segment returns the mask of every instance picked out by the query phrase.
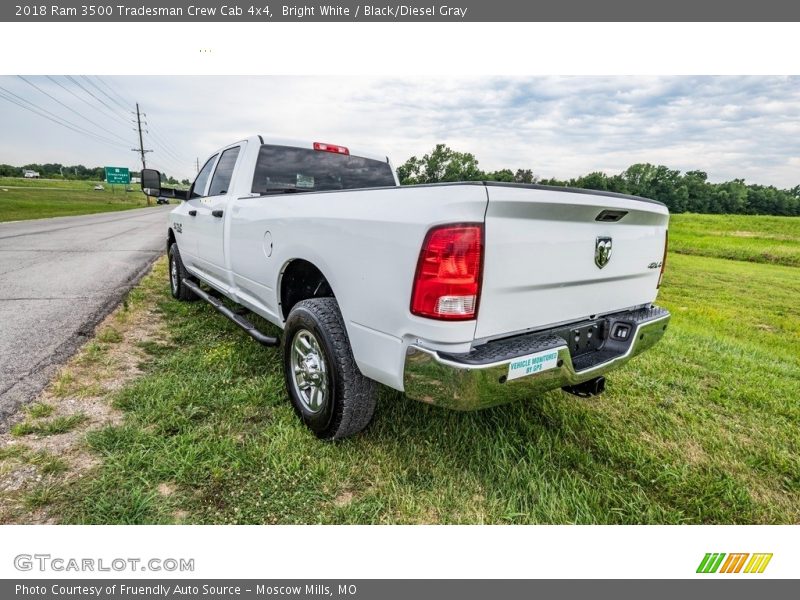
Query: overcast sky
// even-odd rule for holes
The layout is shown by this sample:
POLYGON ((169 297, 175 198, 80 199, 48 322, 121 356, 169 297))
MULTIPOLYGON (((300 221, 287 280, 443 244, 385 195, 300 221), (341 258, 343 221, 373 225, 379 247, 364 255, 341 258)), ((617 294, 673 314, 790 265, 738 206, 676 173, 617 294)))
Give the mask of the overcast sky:
POLYGON ((0 163, 19 165, 32 162, 140 167, 137 156, 129 150, 139 143, 124 109, 139 101, 151 133, 144 136, 149 165, 181 177, 193 177, 195 157, 202 161, 218 147, 253 134, 324 141, 387 154, 397 166, 413 154, 422 155, 439 142, 476 155, 485 170, 531 168, 537 176, 567 178, 598 170, 613 174, 636 162, 661 163, 680 170, 705 169, 713 182, 742 177, 750 182, 790 187, 800 184, 800 77, 562 77, 395 79, 336 77, 62 77, 5 77, 0 77, 0 96, 13 94, 69 122, 111 140, 111 144, 72 131, 0 98, 0 163))

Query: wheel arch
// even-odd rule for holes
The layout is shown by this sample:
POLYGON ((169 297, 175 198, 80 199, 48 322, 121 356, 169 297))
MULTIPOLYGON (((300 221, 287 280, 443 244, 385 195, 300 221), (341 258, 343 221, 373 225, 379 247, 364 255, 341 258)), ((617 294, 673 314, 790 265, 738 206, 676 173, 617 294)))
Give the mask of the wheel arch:
POLYGON ((278 293, 279 311, 285 322, 292 308, 300 301, 312 298, 331 297, 336 297, 329 279, 314 262, 301 258, 294 258, 286 261, 281 270, 278 283, 278 293))

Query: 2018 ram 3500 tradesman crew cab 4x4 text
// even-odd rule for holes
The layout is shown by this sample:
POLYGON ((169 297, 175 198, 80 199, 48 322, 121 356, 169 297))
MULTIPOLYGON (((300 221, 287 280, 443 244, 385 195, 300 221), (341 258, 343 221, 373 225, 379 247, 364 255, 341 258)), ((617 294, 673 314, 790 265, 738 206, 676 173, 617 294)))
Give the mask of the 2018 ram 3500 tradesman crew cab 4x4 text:
POLYGON ((297 413, 320 438, 341 438, 362 430, 373 416, 377 382, 405 392, 411 398, 458 409, 475 409, 524 398, 558 387, 583 396, 602 392, 605 374, 656 343, 666 330, 670 313, 654 305, 666 258, 668 212, 664 204, 638 197, 575 189, 487 182, 400 186, 389 159, 331 144, 273 141, 254 136, 221 149, 207 160, 187 193, 162 188, 158 171, 143 170, 142 185, 150 194, 179 197, 184 201, 171 212, 167 240, 172 295, 181 300, 204 298, 265 346, 279 343, 221 300, 221 296, 282 328, 282 349, 287 389, 297 413))

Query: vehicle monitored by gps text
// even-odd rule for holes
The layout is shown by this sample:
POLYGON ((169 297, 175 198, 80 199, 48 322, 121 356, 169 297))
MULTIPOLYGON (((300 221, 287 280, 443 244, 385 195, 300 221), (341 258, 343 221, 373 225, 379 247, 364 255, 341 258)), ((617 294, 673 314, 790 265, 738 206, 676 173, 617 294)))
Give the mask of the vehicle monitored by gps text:
POLYGON ((287 389, 297 414, 319 438, 338 439, 357 433, 369 424, 375 410, 377 382, 403 392, 411 398, 455 409, 470 410, 533 397, 557 387, 584 397, 603 392, 606 374, 653 345, 665 334, 670 314, 654 304, 665 267, 669 213, 664 204, 639 197, 575 189, 493 182, 474 182, 400 186, 389 158, 327 143, 272 140, 254 136, 220 149, 206 161, 188 192, 163 188, 159 171, 143 169, 141 185, 153 195, 183 200, 171 213, 166 234, 172 296, 181 300, 204 299, 263 345, 281 347, 287 389), (281 340, 261 332, 246 316, 254 312, 283 330, 281 340))

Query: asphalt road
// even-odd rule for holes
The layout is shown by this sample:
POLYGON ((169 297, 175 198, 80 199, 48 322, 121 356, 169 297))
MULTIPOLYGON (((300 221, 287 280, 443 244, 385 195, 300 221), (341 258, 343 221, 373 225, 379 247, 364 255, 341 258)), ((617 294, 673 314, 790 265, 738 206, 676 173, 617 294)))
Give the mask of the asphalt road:
POLYGON ((0 431, 4 429, 5 419, 21 405, 32 400, 47 383, 61 364, 92 334, 94 326, 111 311, 165 249, 166 220, 169 208, 164 206, 93 215, 0 223, 0 431))

